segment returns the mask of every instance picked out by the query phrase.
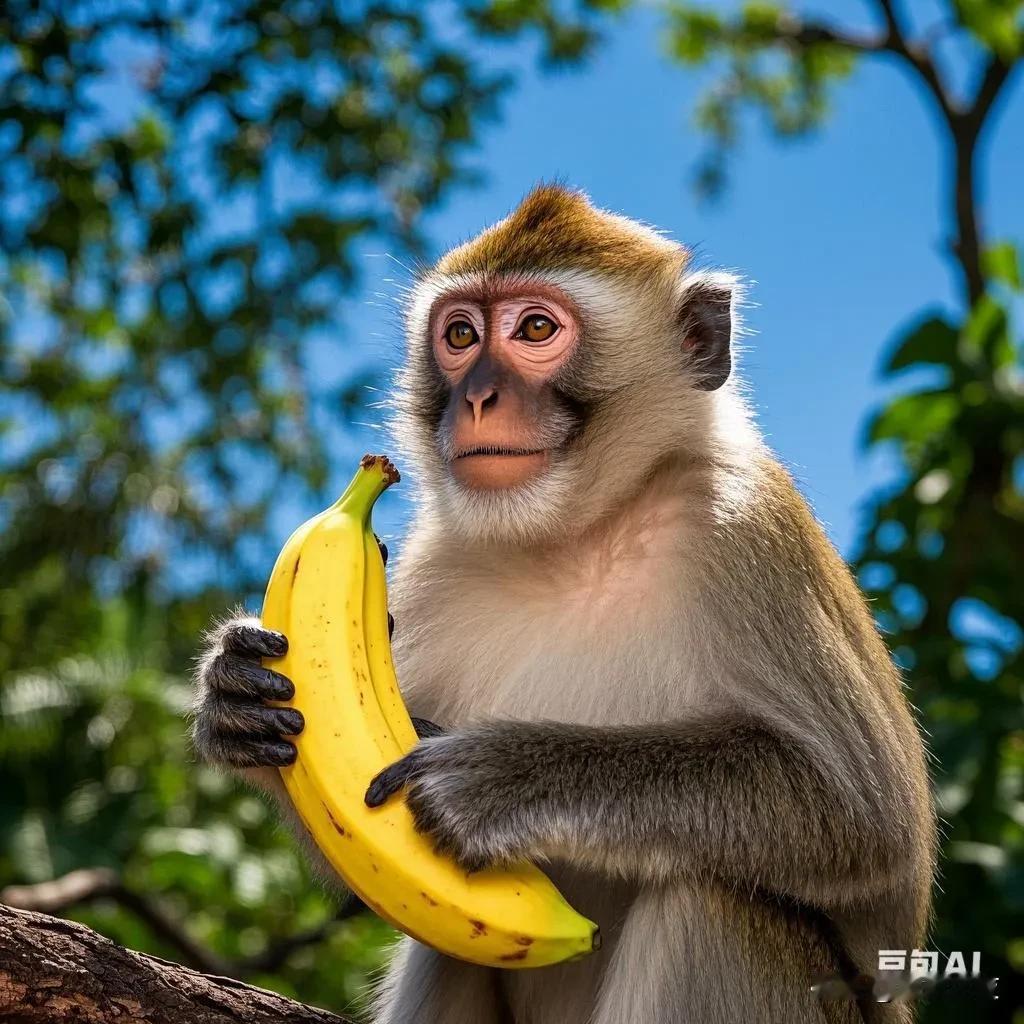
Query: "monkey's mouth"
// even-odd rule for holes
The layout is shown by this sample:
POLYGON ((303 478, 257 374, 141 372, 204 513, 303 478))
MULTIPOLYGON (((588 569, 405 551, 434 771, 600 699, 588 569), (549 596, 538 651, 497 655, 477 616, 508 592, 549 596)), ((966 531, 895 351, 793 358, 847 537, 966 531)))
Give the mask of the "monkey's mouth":
POLYGON ((455 460, 480 456, 517 457, 529 456, 546 454, 547 450, 542 448, 535 449, 511 447, 495 445, 482 445, 457 450, 455 454, 455 460))
POLYGON ((551 449, 518 447, 499 445, 478 445, 457 449, 451 462, 451 470, 455 478, 464 485, 473 489, 490 490, 506 489, 525 483, 545 470, 550 462, 551 449))

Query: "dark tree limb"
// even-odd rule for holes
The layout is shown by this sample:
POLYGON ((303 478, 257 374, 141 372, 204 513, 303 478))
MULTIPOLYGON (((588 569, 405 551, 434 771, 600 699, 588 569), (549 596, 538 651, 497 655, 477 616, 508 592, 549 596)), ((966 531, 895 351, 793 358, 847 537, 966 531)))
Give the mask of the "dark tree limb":
POLYGON ((788 14, 778 20, 776 27, 777 36, 781 41, 803 47, 827 44, 859 54, 871 54, 884 52, 886 48, 884 37, 875 35, 869 36, 853 34, 834 25, 811 20, 804 20, 788 14))
POLYGON ((310 945, 315 945, 326 939, 336 924, 359 914, 369 912, 365 904, 355 894, 349 894, 331 919, 304 931, 288 936, 269 944, 266 949, 241 960, 234 965, 232 972, 244 977, 251 974, 273 972, 280 968, 295 951, 310 945))
POLYGON ((28 885, 12 886, 0 890, 0 903, 19 909, 59 915, 74 907, 100 900, 110 900, 132 913, 148 926, 154 936, 174 950, 184 964, 209 974, 224 975, 243 978, 277 970, 298 950, 325 940, 336 924, 367 910, 361 900, 350 894, 332 917, 321 924, 271 943, 263 950, 245 958, 230 960, 219 956, 191 938, 183 926, 161 909, 158 902, 125 886, 116 873, 107 868, 96 867, 75 870, 55 880, 28 885))
POLYGON ((157 958, 130 951, 80 924, 0 905, 0 1021, 15 1021, 19 1024, 86 1022, 90 1024, 274 1024, 347 1024, 342 1017, 227 978, 209 976, 157 958))
POLYGON ((1013 66, 998 55, 993 55, 983 73, 975 99, 970 112, 972 120, 976 125, 976 132, 980 130, 992 106, 1010 75, 1013 66))

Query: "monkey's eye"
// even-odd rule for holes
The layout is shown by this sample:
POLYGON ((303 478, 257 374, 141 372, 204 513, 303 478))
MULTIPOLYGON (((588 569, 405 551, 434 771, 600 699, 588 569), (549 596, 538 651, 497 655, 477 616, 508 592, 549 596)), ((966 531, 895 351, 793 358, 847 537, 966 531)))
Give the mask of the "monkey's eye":
POLYGON ((467 348, 479 341, 479 337, 474 327, 468 322, 464 320, 458 320, 451 323, 446 330, 445 337, 448 344, 453 349, 462 350, 467 348))
POLYGON ((539 314, 534 314, 525 318, 514 337, 533 342, 541 342, 549 340, 558 329, 558 325, 549 317, 539 314))

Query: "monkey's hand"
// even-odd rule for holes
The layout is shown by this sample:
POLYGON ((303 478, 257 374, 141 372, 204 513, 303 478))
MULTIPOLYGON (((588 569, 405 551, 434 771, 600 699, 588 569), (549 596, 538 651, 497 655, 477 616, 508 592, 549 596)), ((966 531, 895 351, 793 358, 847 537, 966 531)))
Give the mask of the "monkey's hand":
POLYGON ((293 763, 296 755, 295 746, 286 738, 296 736, 305 725, 301 713, 293 708, 272 707, 266 702, 290 700, 294 693, 294 685, 286 677, 262 665, 261 658, 282 656, 287 650, 287 640, 282 634, 264 629, 256 617, 239 615, 214 627, 208 635, 197 673, 192 733, 196 750, 203 759, 213 764, 238 769, 276 768, 293 763))
POLYGON ((544 859, 556 844, 556 824, 546 812, 550 807, 551 772, 532 773, 516 757, 517 724, 500 722, 422 740, 409 754, 377 775, 368 788, 365 799, 368 806, 377 807, 404 787, 416 828, 430 838, 439 852, 452 856, 465 870, 473 871, 495 864, 505 865, 524 859, 544 859))
MULTIPOLYGON (((289 740, 303 730, 304 720, 298 709, 273 707, 268 702, 288 701, 294 696, 294 685, 286 677, 262 666, 262 658, 284 656, 289 646, 283 634, 264 629, 256 616, 239 614, 211 628, 197 669, 192 731, 194 744, 199 755, 211 764, 243 770, 250 779, 277 789, 271 769, 293 764, 297 750, 289 740)), ((385 565, 389 556, 386 545, 375 536, 385 565)), ((427 734, 440 729, 428 722, 420 723, 427 734)), ((388 613, 389 637, 393 631, 395 621, 388 613)), ((425 734, 417 724, 418 734, 425 734)))

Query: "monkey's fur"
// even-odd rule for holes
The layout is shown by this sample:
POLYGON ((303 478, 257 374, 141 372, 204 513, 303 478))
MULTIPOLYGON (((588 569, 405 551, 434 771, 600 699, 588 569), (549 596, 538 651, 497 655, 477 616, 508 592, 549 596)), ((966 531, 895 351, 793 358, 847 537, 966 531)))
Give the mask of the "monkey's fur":
MULTIPOLYGON (((541 186, 507 219, 446 256, 416 284, 408 315, 409 354, 397 394, 398 432, 419 475, 419 506, 389 590, 397 627, 393 652, 410 709, 443 727, 374 783, 388 792, 404 785, 418 825, 467 867, 525 857, 544 863, 570 902, 601 925, 604 948, 582 962, 535 971, 495 972, 451 960, 404 939, 378 999, 379 1024, 779 1024, 912 1020, 910 1005, 817 1001, 809 989, 816 975, 875 973, 879 949, 912 949, 924 943, 934 862, 934 823, 921 741, 890 659, 852 577, 750 421, 730 372, 734 284, 726 276, 689 273, 687 251, 645 228, 595 209, 577 192, 541 186), (558 288, 575 304, 581 326, 578 350, 552 384, 578 419, 557 461, 543 478, 519 489, 473 493, 455 484, 445 466, 442 417, 449 397, 428 341, 433 304, 454 287, 480 296, 533 281, 558 288)), ((239 658, 239 635, 269 638, 250 623, 218 632, 202 665, 195 735, 204 755, 236 766, 281 764, 295 754, 280 735, 297 726, 259 704, 286 684, 239 658)))

